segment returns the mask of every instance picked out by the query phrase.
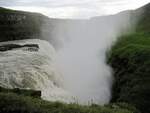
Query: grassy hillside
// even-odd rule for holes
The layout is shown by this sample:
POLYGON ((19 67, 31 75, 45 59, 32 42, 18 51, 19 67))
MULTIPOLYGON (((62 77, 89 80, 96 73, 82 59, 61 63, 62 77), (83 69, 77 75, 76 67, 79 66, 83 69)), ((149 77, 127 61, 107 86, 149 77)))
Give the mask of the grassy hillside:
POLYGON ((150 60, 150 11, 150 4, 148 4, 148 5, 144 7, 137 10, 137 11, 141 10, 143 12, 134 32, 131 33, 127 35, 121 36, 115 45, 113 46, 108 59, 109 65, 110 63, 114 70, 115 82, 113 86, 113 93, 112 102, 126 102, 134 105, 144 113, 149 113, 150 111, 150 60))
POLYGON ((138 112, 135 108, 130 105, 124 103, 120 103, 112 104, 102 107, 97 105, 86 106, 82 106, 77 104, 67 104, 56 102, 50 102, 28 96, 19 95, 14 93, 2 93, 1 91, 0 96, 0 113, 138 113, 138 112))

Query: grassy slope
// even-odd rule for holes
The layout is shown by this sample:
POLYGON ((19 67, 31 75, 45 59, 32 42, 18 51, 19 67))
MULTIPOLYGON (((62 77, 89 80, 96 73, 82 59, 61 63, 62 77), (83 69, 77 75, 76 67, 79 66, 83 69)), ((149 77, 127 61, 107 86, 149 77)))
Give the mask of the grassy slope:
POLYGON ((120 103, 108 105, 103 107, 96 105, 87 106, 83 106, 76 104, 67 104, 56 102, 49 102, 39 99, 31 97, 19 95, 12 93, 0 93, 0 113, 137 113, 136 109, 127 104, 120 103))
POLYGON ((113 47, 110 53, 109 59, 108 61, 114 69, 115 82, 113 88, 113 95, 112 102, 120 101, 122 102, 126 102, 134 105, 144 113, 149 113, 150 111, 150 60, 150 11, 150 4, 141 9, 145 9, 144 14, 143 12, 142 17, 138 23, 136 27, 136 31, 130 34, 120 37, 116 44, 113 47))
POLYGON ((138 112, 135 108, 128 104, 122 103, 111 104, 101 107, 103 106, 95 105, 87 106, 83 106, 76 104, 66 104, 58 102, 51 102, 45 101, 39 98, 39 97, 41 93, 38 91, 29 90, 17 89, 9 89, 1 88, 0 86, 0 113, 138 113, 138 112))

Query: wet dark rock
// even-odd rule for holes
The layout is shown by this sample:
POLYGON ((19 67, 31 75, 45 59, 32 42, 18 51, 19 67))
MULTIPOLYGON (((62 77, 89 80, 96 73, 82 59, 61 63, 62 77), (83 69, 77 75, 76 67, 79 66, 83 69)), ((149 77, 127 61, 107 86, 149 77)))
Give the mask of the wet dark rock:
POLYGON ((5 45, 1 45, 0 48, 0 52, 2 52, 15 49, 22 48, 28 48, 25 50, 34 51, 38 51, 39 47, 38 44, 27 44, 23 45, 15 44, 3 44, 5 45))
POLYGON ((17 88, 11 89, 5 89, 7 88, 0 87, 0 93, 14 93, 20 95, 26 96, 30 96, 36 98, 41 98, 41 91, 32 90, 22 89, 17 88))

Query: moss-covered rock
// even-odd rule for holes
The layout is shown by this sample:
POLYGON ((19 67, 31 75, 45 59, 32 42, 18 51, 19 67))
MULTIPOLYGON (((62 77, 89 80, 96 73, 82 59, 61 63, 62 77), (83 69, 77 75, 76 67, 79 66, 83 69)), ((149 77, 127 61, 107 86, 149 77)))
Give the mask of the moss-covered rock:
POLYGON ((3 44, 5 45, 0 45, 0 52, 2 52, 15 49, 21 48, 25 48, 32 49, 36 51, 38 51, 39 47, 38 44, 27 44, 23 45, 15 44, 3 44))
POLYGON ((28 96, 30 96, 36 98, 41 98, 41 91, 30 90, 24 89, 15 88, 13 89, 8 89, 0 87, 0 93, 15 93, 19 95, 28 96))

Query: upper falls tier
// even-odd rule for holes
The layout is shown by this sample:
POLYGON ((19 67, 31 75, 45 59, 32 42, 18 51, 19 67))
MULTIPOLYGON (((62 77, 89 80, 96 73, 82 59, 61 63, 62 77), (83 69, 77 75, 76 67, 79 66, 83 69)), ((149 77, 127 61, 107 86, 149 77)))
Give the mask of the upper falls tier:
POLYGON ((42 98, 48 100, 55 101, 57 100, 66 102, 70 101, 71 96, 64 90, 63 85, 63 79, 56 68, 55 61, 55 51, 53 47, 47 42, 42 40, 35 39, 29 40, 13 41, 5 42, 1 42, 0 45, 0 86, 7 88, 19 88, 28 89, 41 90, 42 92, 42 98))

